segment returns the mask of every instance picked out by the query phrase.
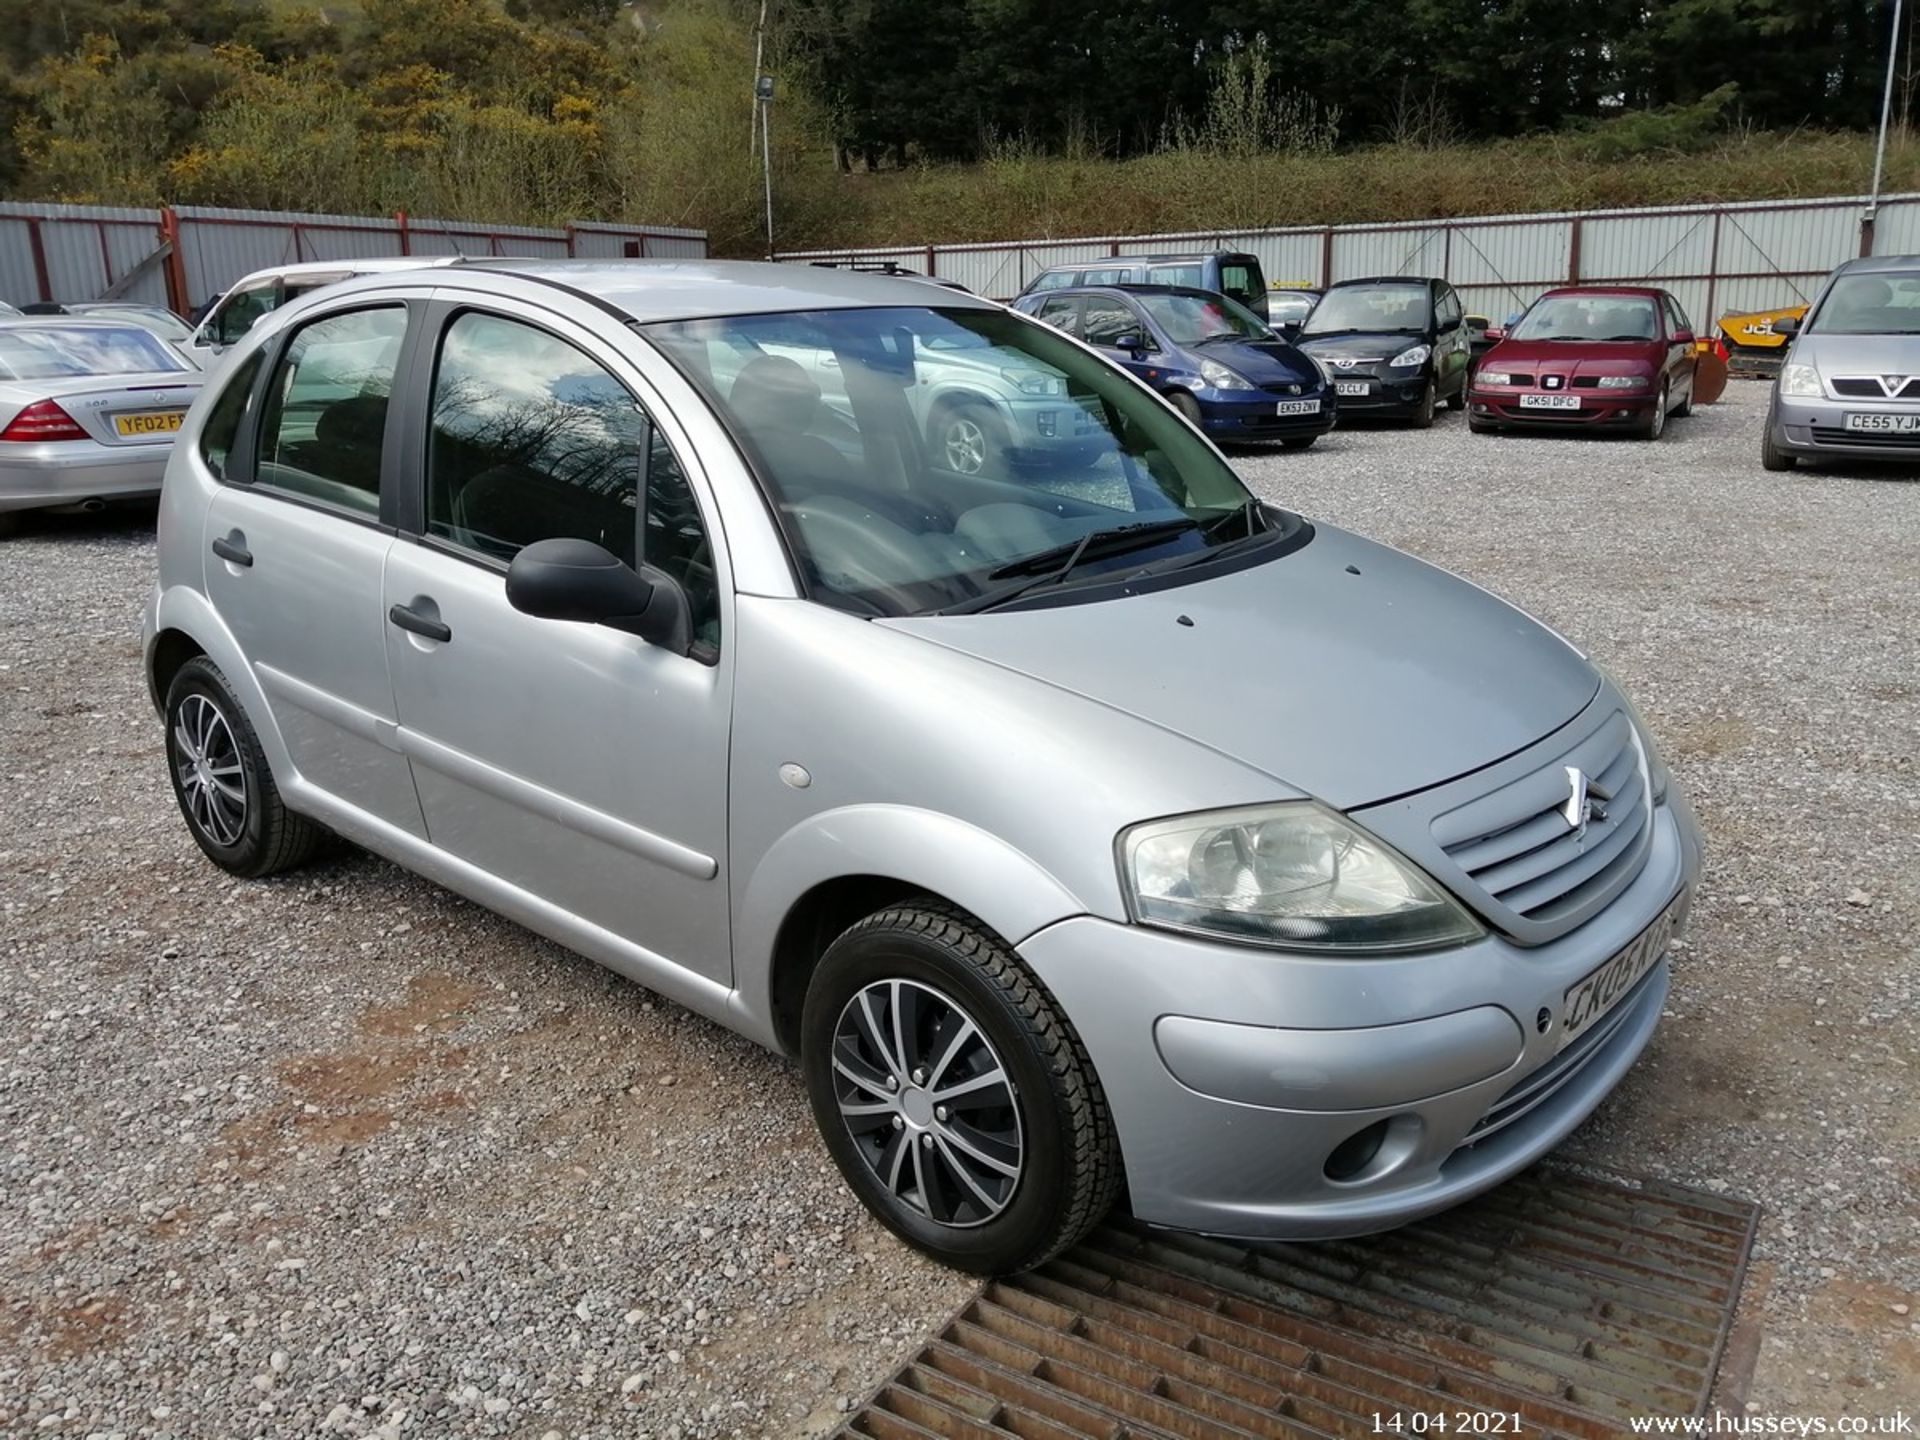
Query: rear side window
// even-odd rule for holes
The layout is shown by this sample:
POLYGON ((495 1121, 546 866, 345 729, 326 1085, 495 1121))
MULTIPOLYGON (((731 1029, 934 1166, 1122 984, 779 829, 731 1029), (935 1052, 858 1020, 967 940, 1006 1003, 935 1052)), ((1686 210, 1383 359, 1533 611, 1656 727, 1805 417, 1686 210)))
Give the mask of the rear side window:
POLYGON ((1067 334, 1078 337, 1081 332, 1079 317, 1080 302, 1077 298, 1061 297, 1048 300, 1042 304, 1037 313, 1037 319, 1067 334))
POLYGON ((217 479, 226 480, 229 459, 238 435, 240 426, 249 409, 254 385, 262 362, 261 352, 256 351, 224 377, 224 387, 216 398, 201 432, 199 454, 210 473, 217 479))
POLYGON ((390 306, 329 316, 300 328, 286 347, 268 387, 256 475, 257 482, 358 514, 377 515, 388 405, 407 321, 404 307, 390 306))
POLYGON ((1198 263, 1171 265, 1155 265, 1150 268, 1149 279, 1152 284, 1179 286, 1193 288, 1206 288, 1203 267, 1198 263))

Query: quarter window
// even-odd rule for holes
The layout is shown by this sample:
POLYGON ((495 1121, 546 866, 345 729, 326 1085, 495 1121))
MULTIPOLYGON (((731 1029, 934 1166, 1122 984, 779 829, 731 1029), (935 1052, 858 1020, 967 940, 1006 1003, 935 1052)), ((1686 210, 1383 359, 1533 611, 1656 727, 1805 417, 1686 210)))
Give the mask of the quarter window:
POLYGON ((536 327, 499 316, 470 311, 454 320, 443 339, 433 387, 426 516, 428 533, 488 558, 505 561, 534 541, 559 537, 592 540, 631 566, 639 556, 680 583, 688 595, 697 646, 712 651, 719 639, 718 589, 710 543, 689 483, 673 450, 626 387, 586 353, 536 327), (642 480, 645 484, 644 541, 640 534, 642 480))
POLYGON ((288 343, 269 386, 256 477, 260 483, 360 514, 377 515, 388 406, 407 319, 404 307, 392 306, 333 315, 302 327, 288 343))
POLYGON ((201 432, 199 453, 209 472, 217 479, 226 479, 228 463, 241 423, 249 408, 253 389, 261 364, 261 354, 257 351, 225 377, 225 386, 215 401, 201 432))

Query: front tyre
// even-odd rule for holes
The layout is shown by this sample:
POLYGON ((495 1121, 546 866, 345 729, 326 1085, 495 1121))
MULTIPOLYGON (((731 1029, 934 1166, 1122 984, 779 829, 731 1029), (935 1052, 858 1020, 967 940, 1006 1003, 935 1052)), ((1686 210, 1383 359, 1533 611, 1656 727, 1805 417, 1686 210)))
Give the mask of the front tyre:
POLYGON ((167 766, 177 802, 196 844, 220 867, 236 875, 255 879, 300 864, 310 857, 325 833, 317 824, 288 810, 282 802, 255 732, 217 665, 202 655, 183 664, 169 688, 165 706, 167 766))
POLYGON ((857 923, 831 944, 811 980, 802 1016, 801 1061, 817 1125, 845 1179, 867 1207, 899 1237, 950 1266, 977 1273, 1010 1274, 1040 1265, 1077 1242, 1110 1208, 1121 1182, 1120 1161, 1104 1096, 1086 1052, 1050 997, 1007 946, 963 912, 932 900, 882 911, 857 923))
POLYGON ((1669 385, 1663 383, 1649 417, 1639 430, 1639 438, 1650 442, 1659 440, 1665 432, 1670 398, 1669 385))
POLYGON ((1771 472, 1783 472, 1796 469, 1797 457, 1777 444, 1774 437, 1774 433, 1777 416, 1777 405, 1770 404, 1763 427, 1761 446, 1761 461, 1764 470, 1771 472))
POLYGON ((979 475, 1002 476, 1006 473, 1010 439, 999 418, 987 404, 978 401, 950 400, 941 405, 930 428, 932 445, 941 463, 956 473, 969 476, 979 475))
POLYGON ((1429 376, 1424 385, 1410 421, 1411 427, 1415 429, 1429 429, 1435 424, 1437 392, 1434 380, 1429 376))

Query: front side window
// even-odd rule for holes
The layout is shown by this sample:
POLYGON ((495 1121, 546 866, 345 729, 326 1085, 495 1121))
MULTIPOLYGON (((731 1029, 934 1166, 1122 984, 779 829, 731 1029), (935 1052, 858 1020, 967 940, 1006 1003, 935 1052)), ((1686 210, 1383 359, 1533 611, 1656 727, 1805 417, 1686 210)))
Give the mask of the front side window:
POLYGON ((1824 333, 1909 335, 1920 334, 1920 273, 1857 273, 1843 275, 1836 280, 1804 328, 1824 333))
POLYGON ((1653 340, 1658 335, 1658 319, 1653 301, 1648 297, 1605 293, 1548 295, 1535 303, 1512 332, 1512 338, 1524 341, 1548 341, 1629 342, 1653 340))
POLYGON ((1437 328, 1442 331, 1450 331, 1458 327, 1462 318, 1462 310, 1456 294, 1451 288, 1442 288, 1436 310, 1437 328))
POLYGON ((0 330, 0 379, 45 379, 75 376, 181 372, 192 368, 151 332, 131 325, 123 327, 81 323, 32 325, 13 323, 0 330))
POLYGON ((1684 331, 1691 331, 1691 324, 1675 298, 1668 294, 1664 299, 1669 327, 1670 336, 1675 336, 1684 331))
POLYGON ((261 317, 277 307, 279 300, 276 285, 269 283, 233 293, 221 306, 211 328, 215 342, 221 345, 232 345, 242 338, 261 317))
POLYGON ((1248 309, 1224 295, 1165 293, 1145 293, 1138 298, 1141 306, 1176 345, 1194 345, 1221 338, 1263 340, 1273 338, 1269 327, 1248 309))
POLYGON ((241 423, 249 409, 253 390, 262 362, 261 352, 257 351, 220 378, 223 388, 213 404, 201 432, 199 454, 210 473, 217 479, 227 479, 228 463, 241 423))
POLYGON ((262 425, 256 482, 359 514, 377 516, 389 400, 408 317, 404 307, 389 306, 334 315, 305 324, 290 340, 269 383, 262 425))
POLYGON ((661 322, 640 327, 697 385, 740 444, 761 482, 813 599, 864 615, 899 615, 1049 602, 1143 573, 1192 567, 1196 580, 1231 547, 1264 543, 1299 528, 1249 505, 1249 494, 1222 459, 1166 405, 1119 370, 1045 325, 999 309, 887 307, 661 322), (707 358, 742 344, 758 348, 761 334, 779 339, 730 376, 715 373, 707 358), (832 362, 809 371, 793 344, 796 329, 810 336, 806 350, 832 362), (822 372, 837 376, 839 404, 827 404, 822 372), (961 420, 967 424, 968 447, 944 443, 961 420))
POLYGON ((1390 282, 1335 287, 1327 292, 1312 311, 1302 334, 1313 337, 1352 333, 1400 333, 1425 334, 1432 320, 1432 294, 1427 284, 1420 282, 1390 282))
POLYGON ((672 576, 687 591, 697 645, 718 646, 718 590, 711 549, 690 485, 672 449, 626 386, 585 352, 537 327, 505 317, 471 311, 456 318, 445 333, 435 371, 427 459, 427 533, 491 559, 505 562, 534 541, 561 537, 591 540, 631 566, 640 558, 672 576))

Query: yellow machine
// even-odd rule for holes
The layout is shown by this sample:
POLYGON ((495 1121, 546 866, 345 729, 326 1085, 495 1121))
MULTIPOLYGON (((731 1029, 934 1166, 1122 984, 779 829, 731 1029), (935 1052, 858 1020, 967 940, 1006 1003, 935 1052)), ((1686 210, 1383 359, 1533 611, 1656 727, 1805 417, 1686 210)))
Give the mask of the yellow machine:
POLYGON ((1778 370, 1790 337, 1775 331, 1775 323, 1786 318, 1803 319, 1810 307, 1803 303, 1771 310, 1724 315, 1718 322, 1718 332, 1727 349, 1729 366, 1732 373, 1771 374, 1778 370))

